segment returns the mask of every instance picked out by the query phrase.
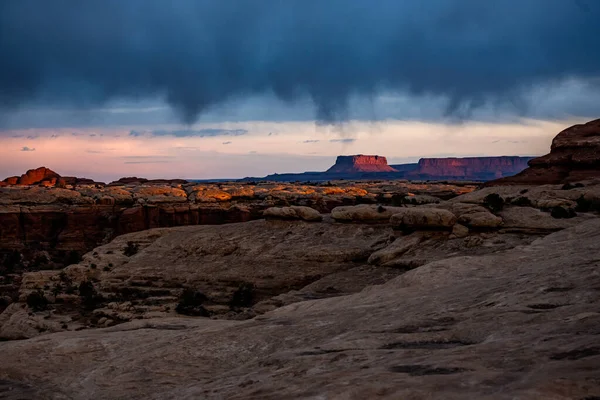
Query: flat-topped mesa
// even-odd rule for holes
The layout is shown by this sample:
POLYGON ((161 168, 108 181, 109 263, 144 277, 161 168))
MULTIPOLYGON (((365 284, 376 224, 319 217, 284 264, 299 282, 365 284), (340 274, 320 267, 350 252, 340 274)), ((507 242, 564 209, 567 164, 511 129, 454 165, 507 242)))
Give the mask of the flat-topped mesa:
POLYGON ((522 184, 557 184, 575 182, 595 178, 600 178, 600 118, 584 124, 575 125, 560 132, 553 140, 550 153, 541 157, 536 158, 529 161, 529 167, 517 175, 487 183, 488 186, 522 184))
POLYGON ((506 156, 493 156, 489 157, 442 158, 423 158, 419 160, 418 167, 413 174, 418 175, 427 175, 437 177, 469 177, 473 179, 494 179, 512 175, 518 173, 527 167, 527 163, 532 157, 506 156))
POLYGON ((361 155, 342 156, 338 156, 334 165, 325 172, 328 173, 344 173, 367 172, 396 172, 396 170, 387 164, 387 159, 385 157, 374 155, 361 155))

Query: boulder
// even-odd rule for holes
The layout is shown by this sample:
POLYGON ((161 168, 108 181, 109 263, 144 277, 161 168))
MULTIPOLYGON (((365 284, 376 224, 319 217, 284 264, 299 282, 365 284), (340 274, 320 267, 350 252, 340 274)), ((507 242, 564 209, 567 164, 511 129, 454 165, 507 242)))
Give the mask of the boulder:
POLYGON ((435 229, 440 229, 447 230, 451 229, 457 220, 455 215, 451 212, 445 209, 426 207, 418 207, 414 208, 402 208, 390 218, 390 222, 394 228, 397 228, 402 230, 435 229))
POLYGON ((487 211, 480 211, 472 213, 468 213, 461 215, 458 219, 459 223, 466 226, 470 228, 496 228, 501 226, 503 222, 501 218, 497 216, 486 210, 487 211))
POLYGON ((469 229, 465 226, 460 224, 461 223, 458 223, 453 226, 452 231, 452 235, 457 238, 462 238, 467 237, 469 233, 469 229))
POLYGON ((307 221, 321 221, 322 217, 320 213, 316 210, 312 208, 303 206, 292 206, 288 207, 271 207, 264 211, 263 216, 266 218, 278 219, 293 220, 297 220, 299 219, 307 221))

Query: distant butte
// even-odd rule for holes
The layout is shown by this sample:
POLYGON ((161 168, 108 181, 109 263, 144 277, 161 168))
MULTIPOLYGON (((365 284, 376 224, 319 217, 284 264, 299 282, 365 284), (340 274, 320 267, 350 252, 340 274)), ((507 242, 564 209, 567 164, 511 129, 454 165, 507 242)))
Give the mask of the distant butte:
POLYGON ((439 180, 470 181, 487 181, 517 174, 527 167, 527 162, 534 157, 506 156, 453 158, 421 158, 418 163, 388 165, 386 157, 375 155, 360 155, 338 156, 334 165, 325 172, 310 172, 291 174, 277 174, 269 175, 263 178, 246 178, 243 180, 285 181, 318 181, 348 179, 353 180, 370 179, 439 180))
POLYGON ((325 172, 328 173, 349 173, 372 172, 396 172, 398 171, 388 165, 386 157, 375 155, 364 155, 360 155, 342 156, 338 156, 334 165, 325 172))

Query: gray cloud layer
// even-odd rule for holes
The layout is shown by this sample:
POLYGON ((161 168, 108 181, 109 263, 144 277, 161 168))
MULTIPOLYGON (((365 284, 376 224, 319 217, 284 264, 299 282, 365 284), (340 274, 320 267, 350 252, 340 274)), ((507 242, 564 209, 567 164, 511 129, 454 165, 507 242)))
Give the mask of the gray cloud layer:
POLYGON ((139 137, 140 136, 163 136, 186 137, 203 137, 226 136, 242 136, 249 132, 245 129, 230 129, 210 128, 205 129, 193 130, 192 129, 176 130, 151 130, 147 131, 133 130, 130 131, 129 136, 139 137))
MULTIPOLYGON (((259 0, 234 2, 202 0, 181 0, 173 2, 158 0, 108 0, 93 2, 22 0, 0 2, 0 105, 10 109, 25 104, 59 104, 90 108, 115 98, 138 99, 164 97, 185 122, 192 122, 202 113, 228 101, 252 95, 272 93, 281 100, 294 101, 308 96, 316 106, 316 119, 324 123, 347 119, 349 97, 358 95, 368 99, 383 91, 397 91, 417 95, 441 96, 448 99, 447 111, 460 115, 485 104, 503 105, 527 115, 528 97, 520 95, 537 85, 552 85, 567 79, 578 79, 598 93, 600 70, 600 4, 589 0, 509 0, 489 2, 478 0, 322 0, 259 0)), ((596 103, 581 110, 586 114, 600 113, 600 106, 596 103)))

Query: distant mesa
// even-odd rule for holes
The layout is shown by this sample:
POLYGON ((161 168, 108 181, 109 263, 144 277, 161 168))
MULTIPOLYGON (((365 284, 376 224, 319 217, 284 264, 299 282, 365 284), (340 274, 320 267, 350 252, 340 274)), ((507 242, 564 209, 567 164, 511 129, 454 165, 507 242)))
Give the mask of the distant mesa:
POLYGON ((565 184, 595 178, 600 178, 600 118, 587 123, 572 126, 560 132, 553 140, 549 154, 530 160, 528 168, 513 176, 486 183, 488 186, 521 184, 525 185, 534 184, 565 184))
POLYGON ((342 156, 338 156, 334 165, 325 172, 328 173, 350 173, 373 172, 396 172, 398 171, 388 165, 386 157, 374 155, 361 155, 342 156))
POLYGON ((375 155, 360 155, 338 156, 334 165, 325 172, 309 172, 293 174, 277 174, 269 175, 263 178, 246 178, 243 180, 287 181, 317 181, 347 179, 396 179, 419 180, 486 181, 516 174, 527 168, 527 163, 532 157, 507 156, 491 157, 441 158, 423 158, 416 163, 388 165, 386 157, 375 155))

